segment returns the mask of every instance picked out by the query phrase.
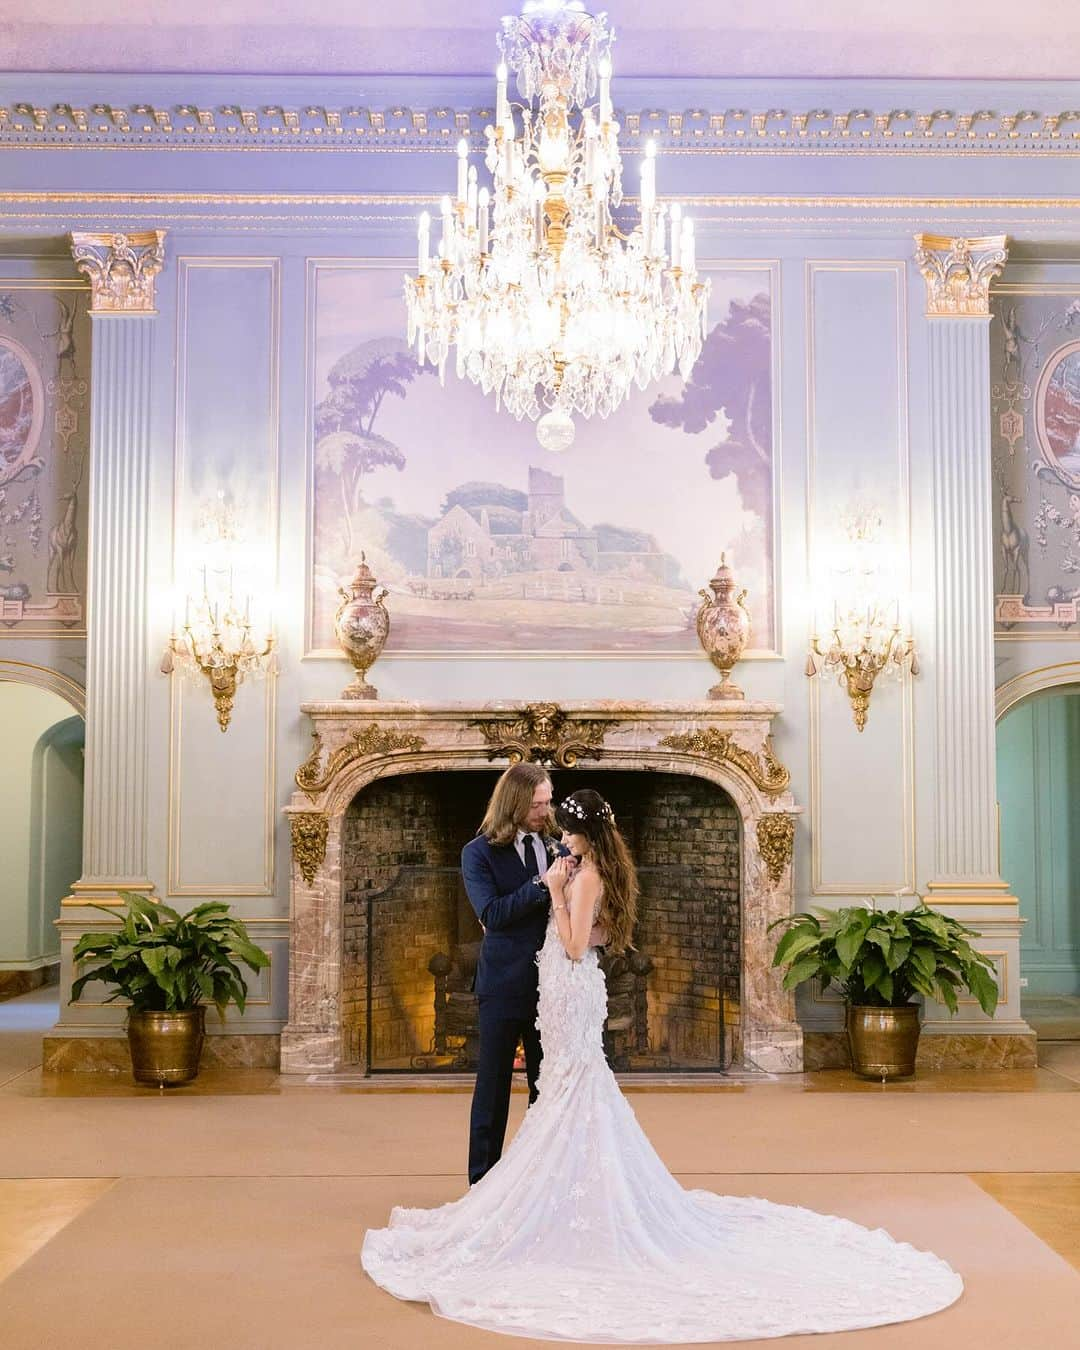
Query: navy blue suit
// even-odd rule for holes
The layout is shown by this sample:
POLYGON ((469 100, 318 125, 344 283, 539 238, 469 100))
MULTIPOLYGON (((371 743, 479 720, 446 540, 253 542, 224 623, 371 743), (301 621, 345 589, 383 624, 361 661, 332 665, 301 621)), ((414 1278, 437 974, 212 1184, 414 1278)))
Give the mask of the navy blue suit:
MULTIPOLYGON (((485 930, 477 970, 475 989, 478 999, 480 1040, 478 1068, 471 1113, 469 1160, 469 1183, 476 1182, 500 1159, 508 1116, 514 1058, 519 1038, 525 1054, 530 1104, 536 1099, 536 1084, 542 1052, 536 1027, 538 982, 536 955, 544 940, 550 905, 548 893, 529 875, 513 843, 496 848, 481 834, 463 848, 461 866, 467 896, 485 930)), ((545 839, 549 858, 566 850, 545 839)))

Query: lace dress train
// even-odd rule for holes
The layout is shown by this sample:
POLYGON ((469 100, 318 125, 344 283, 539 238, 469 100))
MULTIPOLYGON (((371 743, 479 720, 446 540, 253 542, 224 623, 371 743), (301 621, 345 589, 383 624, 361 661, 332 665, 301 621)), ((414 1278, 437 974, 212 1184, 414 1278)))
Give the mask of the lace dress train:
POLYGON ((488 1330, 536 1338, 598 1343, 664 1344, 740 1340, 862 1328, 918 1318, 949 1306, 962 1294, 962 1279, 940 1258, 840 1218, 753 1198, 729 1197, 681 1187, 654 1151, 606 1064, 601 1043, 607 992, 594 950, 577 963, 567 958, 552 922, 540 954, 539 1019, 544 1051, 537 1098, 498 1165, 458 1200, 431 1210, 394 1208, 388 1228, 366 1232, 362 1266, 380 1286, 401 1299, 428 1301, 436 1314, 488 1330))

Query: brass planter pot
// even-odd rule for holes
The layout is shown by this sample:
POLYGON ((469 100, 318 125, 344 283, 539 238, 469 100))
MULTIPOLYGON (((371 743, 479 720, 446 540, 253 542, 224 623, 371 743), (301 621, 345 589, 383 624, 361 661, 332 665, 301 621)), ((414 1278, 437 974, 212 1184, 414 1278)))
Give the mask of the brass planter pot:
POLYGON ((127 1029, 134 1079, 138 1082, 158 1086, 177 1085, 191 1081, 197 1076, 205 1032, 205 1008, 201 1006, 194 1009, 174 1012, 129 1011, 127 1029))
POLYGON ((921 1030, 919 1004, 909 1004, 892 1008, 848 1005, 846 1019, 853 1071, 861 1076, 881 1080, 909 1077, 915 1073, 916 1054, 921 1030))

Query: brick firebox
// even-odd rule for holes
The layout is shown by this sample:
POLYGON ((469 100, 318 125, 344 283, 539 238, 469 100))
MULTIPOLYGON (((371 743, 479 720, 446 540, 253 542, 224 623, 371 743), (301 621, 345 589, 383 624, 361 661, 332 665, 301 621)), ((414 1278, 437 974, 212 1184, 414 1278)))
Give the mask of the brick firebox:
MULTIPOLYGON (((427 965, 434 955, 480 939, 480 930, 465 897, 458 870, 460 847, 473 834, 497 774, 490 772, 428 772, 377 781, 360 792, 346 811, 343 827, 343 930, 342 1023, 347 1063, 368 1063, 372 1071, 450 1068, 450 1061, 433 1056, 434 982, 427 965)), ((731 1063, 739 1027, 739 817, 731 798, 717 785, 682 774, 587 771, 555 773, 556 799, 580 785, 593 785, 611 801, 639 868, 641 891, 635 946, 654 963, 648 976, 649 1050, 631 1056, 631 1069, 720 1069, 731 1063)))

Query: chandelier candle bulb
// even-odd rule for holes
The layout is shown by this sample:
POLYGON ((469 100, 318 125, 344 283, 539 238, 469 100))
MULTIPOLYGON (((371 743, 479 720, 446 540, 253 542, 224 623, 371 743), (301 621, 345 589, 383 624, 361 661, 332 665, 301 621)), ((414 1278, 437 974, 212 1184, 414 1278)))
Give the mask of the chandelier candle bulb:
POLYGON ((422 277, 428 275, 430 247, 430 215, 426 212, 422 212, 419 218, 418 233, 418 274, 422 277))
POLYGON ((496 72, 497 87, 496 108, 496 126, 501 128, 506 126, 509 114, 509 107, 507 95, 507 79, 508 73, 505 63, 499 63, 496 72))
POLYGON ((467 210, 470 221, 475 225, 478 196, 477 171, 475 166, 470 166, 468 173, 467 202, 467 210))
POLYGON ((457 170, 457 202, 465 203, 467 196, 468 166, 468 142, 464 137, 459 140, 457 148, 458 163, 457 170))
POLYGON ((599 118, 601 125, 609 124, 612 120, 611 89, 612 63, 607 56, 600 58, 597 68, 599 79, 599 118))
POLYGON ((481 255, 486 256, 488 252, 489 234, 489 205, 490 195, 488 189, 485 187, 480 189, 478 196, 478 214, 479 250, 481 255))

